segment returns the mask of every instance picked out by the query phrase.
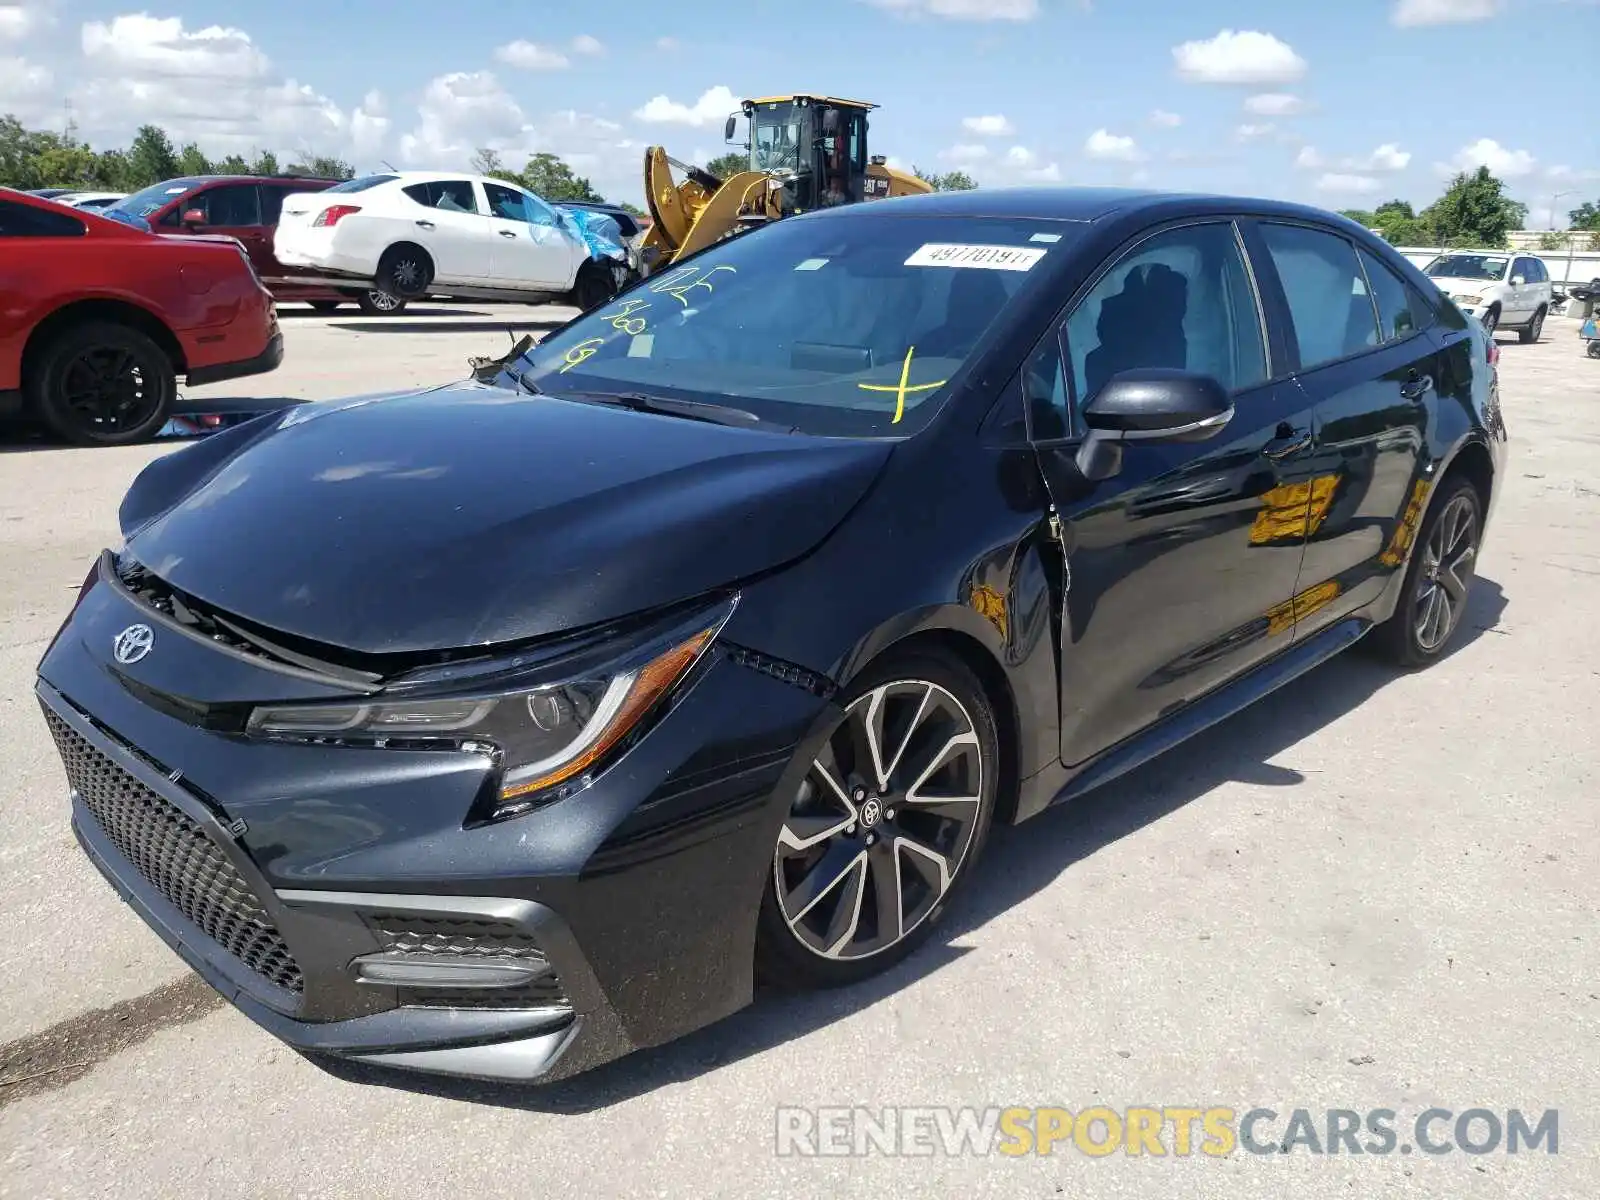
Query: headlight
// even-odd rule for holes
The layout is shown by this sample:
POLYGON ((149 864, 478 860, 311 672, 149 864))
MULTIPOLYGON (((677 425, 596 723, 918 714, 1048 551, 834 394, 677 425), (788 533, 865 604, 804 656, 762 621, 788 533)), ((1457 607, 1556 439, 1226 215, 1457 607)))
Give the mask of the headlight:
POLYGON ((1482 302, 1482 295, 1461 294, 1453 297, 1458 303, 1476 306, 1482 302))
POLYGON ((498 800, 491 817, 514 816, 575 790, 597 764, 639 729, 643 720, 700 659, 731 612, 730 607, 685 637, 683 629, 602 670, 580 671, 572 678, 529 686, 488 689, 470 694, 329 704, 257 707, 246 724, 247 735, 278 740, 405 749, 459 749, 490 757, 498 771, 498 800))

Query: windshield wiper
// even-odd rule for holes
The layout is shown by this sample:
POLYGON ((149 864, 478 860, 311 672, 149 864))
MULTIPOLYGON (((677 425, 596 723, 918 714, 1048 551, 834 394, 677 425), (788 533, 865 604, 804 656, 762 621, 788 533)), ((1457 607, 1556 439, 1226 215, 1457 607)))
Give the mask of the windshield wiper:
POLYGON ((639 392, 570 391, 562 394, 578 396, 636 411, 670 415, 722 425, 750 427, 771 424, 756 414, 745 410, 703 401, 660 396, 639 392))

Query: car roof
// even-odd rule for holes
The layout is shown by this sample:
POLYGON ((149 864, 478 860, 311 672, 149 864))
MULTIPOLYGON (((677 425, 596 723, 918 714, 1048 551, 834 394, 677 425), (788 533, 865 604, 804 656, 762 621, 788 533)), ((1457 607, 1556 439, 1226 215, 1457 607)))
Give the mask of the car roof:
POLYGON ((1300 217, 1349 225, 1348 219, 1312 206, 1262 198, 1233 195, 1172 192, 1143 189, 1078 186, 1023 186, 1019 187, 935 192, 817 210, 806 217, 843 217, 848 215, 1010 217, 1090 223, 1114 216, 1127 216, 1145 210, 1193 208, 1198 211, 1234 211, 1248 215, 1300 217))

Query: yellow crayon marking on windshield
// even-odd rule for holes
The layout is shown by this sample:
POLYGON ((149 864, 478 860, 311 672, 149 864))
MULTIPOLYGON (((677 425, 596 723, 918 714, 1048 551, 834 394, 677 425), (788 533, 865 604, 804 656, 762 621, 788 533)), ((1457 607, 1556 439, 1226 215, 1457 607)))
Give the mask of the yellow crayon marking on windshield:
POLYGON ((737 273, 737 269, 731 266, 721 265, 702 272, 694 267, 681 267, 675 269, 657 283, 650 285, 650 289, 653 293, 670 295, 688 308, 687 292, 703 287, 709 293, 714 291, 713 285, 709 282, 712 276, 721 271, 737 273))
POLYGON ((576 344, 565 353, 564 362, 558 373, 566 373, 594 355, 600 346, 604 344, 605 338, 590 338, 576 344))
POLYGON ((600 319, 611 324, 614 329, 635 336, 642 334, 648 329, 648 323, 645 317, 632 317, 633 313, 649 307, 649 300, 631 299, 624 302, 619 312, 603 314, 600 319))
POLYGON ((906 395, 910 393, 936 389, 946 384, 946 380, 912 386, 909 382, 910 368, 915 349, 914 346, 908 348, 903 364, 898 385, 879 385, 860 383, 856 385, 864 390, 896 393, 897 398, 896 409, 891 423, 898 423, 903 419, 906 395))

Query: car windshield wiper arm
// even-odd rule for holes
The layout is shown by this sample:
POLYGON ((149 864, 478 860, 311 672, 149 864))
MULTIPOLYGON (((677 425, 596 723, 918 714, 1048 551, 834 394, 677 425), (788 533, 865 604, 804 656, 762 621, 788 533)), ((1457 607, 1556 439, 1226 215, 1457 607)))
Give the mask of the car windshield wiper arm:
POLYGON ((626 408, 636 411, 676 416, 723 425, 748 427, 771 424, 756 414, 745 410, 703 401, 660 396, 639 392, 572 391, 564 393, 626 408))

